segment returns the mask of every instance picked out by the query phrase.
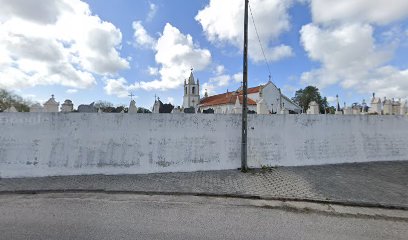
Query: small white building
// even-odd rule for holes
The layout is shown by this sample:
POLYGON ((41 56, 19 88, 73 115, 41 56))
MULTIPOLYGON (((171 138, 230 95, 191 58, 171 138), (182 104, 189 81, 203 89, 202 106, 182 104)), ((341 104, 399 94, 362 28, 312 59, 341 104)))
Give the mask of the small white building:
POLYGON ((369 113, 382 114, 382 103, 380 98, 376 98, 374 94, 373 93, 373 97, 371 101, 371 107, 369 111, 369 113))
POLYGON ((74 106, 71 100, 67 99, 68 100, 65 100, 63 104, 61 106, 61 112, 72 112, 74 108, 74 106))
POLYGON ((268 107, 264 99, 263 100, 263 96, 262 89, 260 93, 260 98, 257 102, 257 111, 256 109, 257 114, 270 114, 270 111, 269 113, 268 107))
POLYGON ((408 102, 406 100, 403 104, 401 101, 400 110, 400 115, 406 115, 408 110, 407 111, 408 106, 408 102))
POLYGON ((30 107, 30 112, 38 112, 36 113, 40 112, 44 112, 44 108, 41 104, 37 103, 33 105, 30 107))
POLYGON ((45 103, 44 104, 44 112, 59 112, 59 104, 60 106, 59 102, 56 102, 54 96, 55 95, 51 95, 51 98, 45 103))
POLYGON ((392 115, 393 111, 392 106, 392 101, 388 99, 384 98, 383 107, 383 114, 386 115, 392 115))
POLYGON ((162 102, 161 102, 159 97, 156 99, 155 97, 155 102, 153 106, 152 113, 160 113, 160 108, 162 104, 162 102))
POLYGON ((132 99, 129 106, 128 113, 137 113, 138 109, 137 109, 135 100, 132 99))
POLYGON ((320 114, 320 111, 319 106, 315 101, 311 101, 313 102, 310 102, 309 107, 307 111, 307 114, 320 114))

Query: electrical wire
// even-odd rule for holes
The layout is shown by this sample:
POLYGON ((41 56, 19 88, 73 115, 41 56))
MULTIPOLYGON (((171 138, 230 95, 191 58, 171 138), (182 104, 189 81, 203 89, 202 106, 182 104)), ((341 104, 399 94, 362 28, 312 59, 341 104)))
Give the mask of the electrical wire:
POLYGON ((267 65, 268 70, 270 79, 271 77, 271 73, 269 61, 267 58, 263 47, 260 38, 257 28, 254 18, 254 15, 250 4, 248 4, 250 10, 252 21, 254 25, 255 30, 258 40, 260 47, 262 51, 263 56, 267 65))

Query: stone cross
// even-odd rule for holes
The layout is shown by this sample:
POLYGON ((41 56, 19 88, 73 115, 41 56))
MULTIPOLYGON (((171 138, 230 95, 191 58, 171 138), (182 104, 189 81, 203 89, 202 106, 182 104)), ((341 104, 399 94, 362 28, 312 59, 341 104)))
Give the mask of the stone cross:
POLYGON ((131 99, 132 101, 134 96, 135 96, 131 91, 130 94, 127 96, 131 97, 131 99))

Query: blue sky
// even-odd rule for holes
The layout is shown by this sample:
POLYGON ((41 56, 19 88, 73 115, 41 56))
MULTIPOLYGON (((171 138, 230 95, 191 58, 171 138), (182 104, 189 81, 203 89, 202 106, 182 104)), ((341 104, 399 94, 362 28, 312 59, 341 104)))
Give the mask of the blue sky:
MULTIPOLYGON (((200 79, 202 95, 207 88, 210 95, 236 89, 240 86, 242 66, 242 21, 243 1, 229 0, 166 1, 162 0, 139 1, 127 0, 71 0, 32 0, 22 1, 0 0, 0 39, 0 84, 0 88, 5 88, 34 101, 44 102, 53 93, 60 102, 70 98, 76 105, 103 100, 119 105, 129 103, 128 92, 134 92, 138 106, 152 108, 155 94, 165 102, 170 102, 176 105, 182 105, 182 83, 189 75, 190 67, 194 68, 195 77, 200 79)), ((289 97, 293 97, 295 91, 308 85, 315 85, 334 105, 334 97, 339 94, 341 102, 352 103, 371 98, 372 92, 382 97, 407 99, 408 95, 408 5, 406 0, 394 0, 392 5, 385 0, 374 1, 366 0, 252 0, 251 4, 260 39, 268 59, 273 82, 289 97)), ((249 86, 256 86, 268 81, 269 72, 250 18, 250 47, 249 86)))

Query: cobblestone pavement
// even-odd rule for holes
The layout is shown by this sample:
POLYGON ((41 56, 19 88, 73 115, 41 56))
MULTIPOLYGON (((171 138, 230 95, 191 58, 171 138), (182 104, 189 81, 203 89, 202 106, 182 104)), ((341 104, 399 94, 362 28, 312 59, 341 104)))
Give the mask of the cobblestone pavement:
POLYGON ((400 162, 384 162, 317 166, 295 167, 281 167, 264 170, 252 170, 247 173, 242 173, 237 170, 182 173, 170 173, 139 175, 123 175, 109 176, 101 175, 11 179, 0 179, 0 192, 53 191, 62 191, 66 190, 73 191, 115 191, 152 193, 222 195, 279 199, 294 199, 318 201, 329 201, 349 204, 378 205, 408 209, 408 161, 400 162))

